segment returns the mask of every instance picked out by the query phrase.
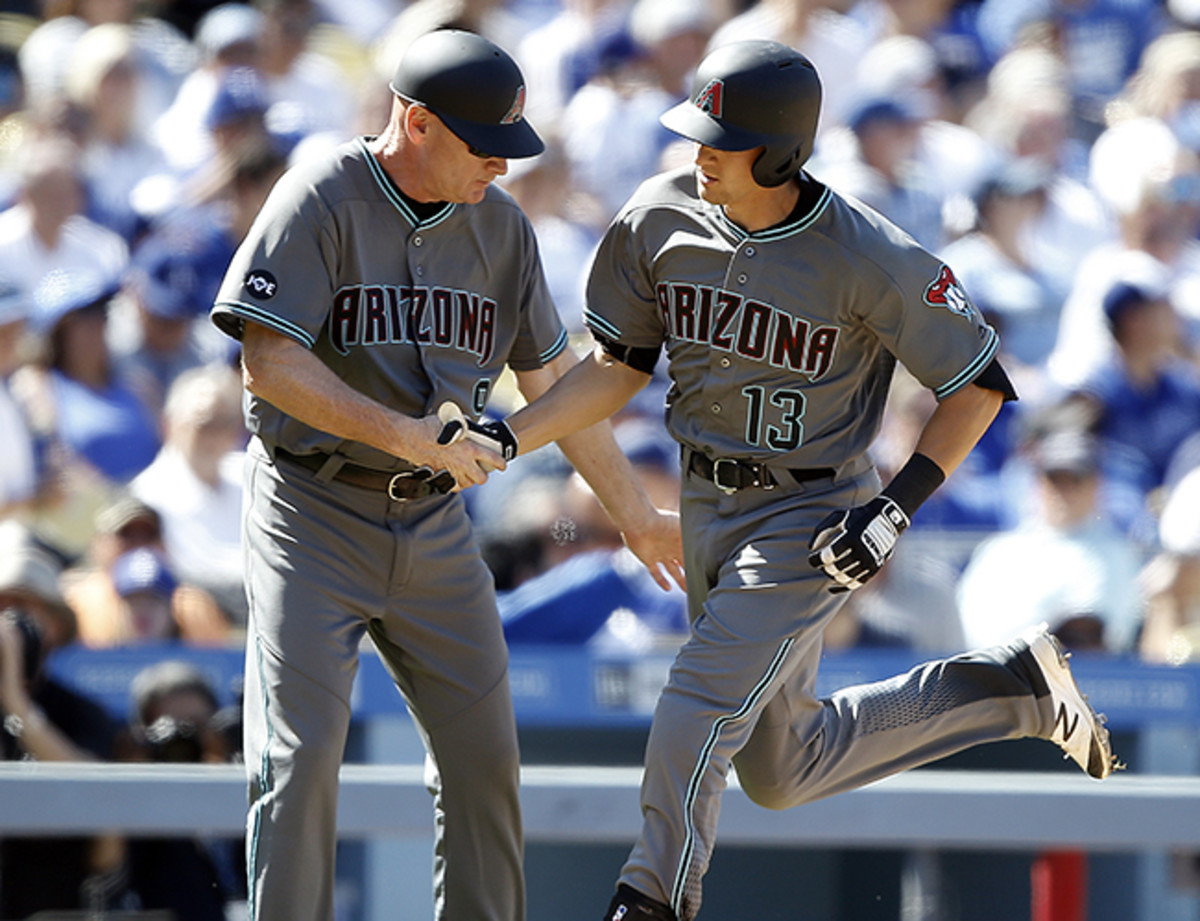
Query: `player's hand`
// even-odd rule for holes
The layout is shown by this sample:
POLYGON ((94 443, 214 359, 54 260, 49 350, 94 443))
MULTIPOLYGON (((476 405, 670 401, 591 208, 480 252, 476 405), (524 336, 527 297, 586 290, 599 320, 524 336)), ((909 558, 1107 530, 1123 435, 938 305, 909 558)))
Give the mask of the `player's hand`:
POLYGON ((670 591, 672 579, 681 589, 686 590, 680 522, 678 514, 670 511, 655 510, 655 515, 637 528, 624 531, 622 536, 627 546, 644 565, 658 586, 665 591, 670 591))
POLYGON ((505 419, 483 423, 476 422, 466 417, 458 406, 452 402, 445 402, 439 407, 438 416, 443 425, 438 436, 438 444, 449 445, 465 438, 501 456, 507 462, 517 456, 519 449, 518 440, 505 419))
POLYGON ((445 492, 456 492, 485 482, 490 471, 505 469, 506 464, 503 457, 465 438, 460 438, 449 444, 443 444, 438 441, 444 424, 435 416, 431 415, 418 420, 419 432, 413 443, 408 446, 404 454, 418 469, 418 475, 425 474, 436 489, 445 492))
POLYGON ((885 495, 880 495, 865 505, 832 513, 819 523, 810 542, 809 562, 814 567, 823 570, 836 583, 828 589, 835 594, 859 588, 879 571, 892 554, 899 536, 910 524, 909 518, 896 502, 885 495))

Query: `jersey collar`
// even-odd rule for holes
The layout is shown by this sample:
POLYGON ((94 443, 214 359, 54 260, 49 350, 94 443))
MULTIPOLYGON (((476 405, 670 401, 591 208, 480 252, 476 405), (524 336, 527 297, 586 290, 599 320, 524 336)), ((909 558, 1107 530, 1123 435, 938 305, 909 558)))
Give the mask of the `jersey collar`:
POLYGON ((773 226, 759 231, 749 232, 732 221, 726 216, 723 208, 718 207, 714 209, 720 221, 736 239, 769 242, 784 239, 803 232, 820 218, 832 198, 832 192, 827 186, 806 175, 807 194, 803 194, 792 213, 782 222, 773 226))
POLYGON ((432 208, 430 213, 423 217, 418 214, 413 202, 402 192, 368 148, 367 139, 359 137, 358 142, 372 176, 381 192, 407 222, 414 227, 429 227, 445 221, 455 209, 454 203, 446 202, 432 208))

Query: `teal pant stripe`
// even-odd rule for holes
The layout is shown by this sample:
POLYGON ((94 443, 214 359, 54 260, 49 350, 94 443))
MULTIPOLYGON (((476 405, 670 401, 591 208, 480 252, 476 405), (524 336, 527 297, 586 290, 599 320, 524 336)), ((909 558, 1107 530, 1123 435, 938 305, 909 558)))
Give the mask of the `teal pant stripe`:
POLYGON ((790 637, 779 648, 765 673, 738 709, 715 720, 705 743, 700 752, 687 789, 684 802, 685 838, 671 895, 671 904, 676 916, 680 916, 688 868, 694 855, 696 832, 693 811, 712 752, 724 728, 728 725, 744 718, 754 710, 763 695, 783 666, 796 639, 790 637))
POLYGON ((259 768, 258 789, 255 801, 251 806, 251 825, 249 850, 247 858, 248 886, 248 921, 256 921, 257 911, 257 862, 262 803, 262 798, 272 789, 273 783, 270 768, 270 749, 274 734, 269 712, 269 702, 265 685, 260 679, 263 673, 261 642, 255 637, 255 652, 262 691, 262 712, 267 731, 259 768))

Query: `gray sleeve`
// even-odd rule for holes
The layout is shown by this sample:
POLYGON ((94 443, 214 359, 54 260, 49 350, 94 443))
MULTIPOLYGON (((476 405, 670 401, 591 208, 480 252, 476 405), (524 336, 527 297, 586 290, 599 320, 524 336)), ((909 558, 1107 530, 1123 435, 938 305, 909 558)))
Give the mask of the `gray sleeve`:
POLYGON ((589 274, 587 289, 587 305, 584 316, 585 323, 598 336, 627 347, 642 349, 659 349, 666 338, 662 312, 659 308, 649 260, 643 252, 636 231, 637 211, 623 215, 610 226, 599 247, 589 274))
POLYGON ((293 171, 283 177, 272 191, 255 222, 234 255, 219 290, 211 315, 214 323, 229 335, 239 339, 246 320, 257 322, 312 348, 325 322, 332 301, 336 255, 329 211, 314 189, 293 171))
POLYGON ((991 364, 999 349, 999 336, 985 320, 949 267, 914 244, 903 260, 890 266, 891 288, 871 310, 865 320, 888 350, 925 386, 940 400, 969 384, 991 364))
POLYGON ((518 230, 520 242, 519 252, 522 268, 520 283, 520 329, 508 358, 508 365, 515 371, 534 370, 543 366, 563 351, 568 345, 568 335, 551 296, 543 271, 532 226, 522 216, 518 230))

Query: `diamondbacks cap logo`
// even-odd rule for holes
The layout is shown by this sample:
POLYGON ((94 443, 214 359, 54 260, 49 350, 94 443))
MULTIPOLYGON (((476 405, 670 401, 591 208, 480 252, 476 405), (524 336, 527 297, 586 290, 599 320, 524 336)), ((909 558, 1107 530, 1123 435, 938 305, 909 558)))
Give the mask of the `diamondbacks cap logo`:
POLYGON ((514 124, 522 120, 526 96, 526 87, 522 84, 517 89, 513 104, 501 120, 500 124, 514 124))
POLYGON ((244 287, 255 298, 261 300, 268 300, 274 296, 278 287, 276 279, 270 272, 260 269, 254 269, 248 273, 244 281, 244 287))
POLYGON ((970 317, 973 313, 973 306, 969 298, 949 267, 943 264, 940 268, 938 276, 926 287, 924 294, 924 299, 927 305, 935 307, 944 307, 954 313, 964 317, 970 317))
POLYGON ((694 102, 695 106, 715 118, 719 119, 723 117, 723 97, 724 85, 723 80, 714 77, 697 96, 694 102))

